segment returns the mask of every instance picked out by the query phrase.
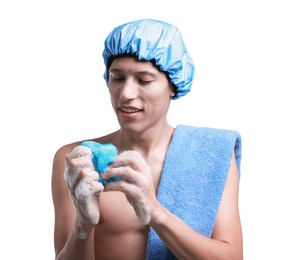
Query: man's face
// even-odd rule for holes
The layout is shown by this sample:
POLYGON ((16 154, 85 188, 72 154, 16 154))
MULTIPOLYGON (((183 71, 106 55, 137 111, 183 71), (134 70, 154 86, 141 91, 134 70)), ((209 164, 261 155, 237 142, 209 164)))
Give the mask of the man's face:
POLYGON ((136 132, 141 132, 157 124, 163 124, 165 121, 171 99, 174 93, 166 76, 164 73, 159 71, 151 62, 139 61, 130 57, 122 57, 114 60, 111 65, 109 71, 109 82, 108 86, 111 97, 112 106, 117 116, 121 128, 136 132))

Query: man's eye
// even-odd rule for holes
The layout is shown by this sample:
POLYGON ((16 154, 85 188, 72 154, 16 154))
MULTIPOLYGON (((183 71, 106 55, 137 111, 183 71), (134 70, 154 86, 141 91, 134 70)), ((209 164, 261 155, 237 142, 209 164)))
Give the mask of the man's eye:
POLYGON ((151 83, 151 80, 145 80, 139 79, 138 82, 142 85, 146 85, 151 83))
POLYGON ((122 77, 111 77, 111 80, 114 82, 120 82, 124 80, 124 78, 122 77))

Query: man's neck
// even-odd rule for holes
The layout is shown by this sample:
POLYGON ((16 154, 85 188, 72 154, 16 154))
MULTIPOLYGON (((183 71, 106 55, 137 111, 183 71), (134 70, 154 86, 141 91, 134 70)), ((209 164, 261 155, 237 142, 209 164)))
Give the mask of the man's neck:
POLYGON ((169 144, 171 140, 174 129, 167 122, 164 126, 152 128, 146 131, 141 134, 140 133, 136 134, 130 134, 126 132, 121 129, 117 132, 116 131, 115 142, 120 151, 129 150, 134 150, 140 153, 146 158, 151 154, 155 154, 159 152, 159 151, 163 153, 167 149, 169 144))

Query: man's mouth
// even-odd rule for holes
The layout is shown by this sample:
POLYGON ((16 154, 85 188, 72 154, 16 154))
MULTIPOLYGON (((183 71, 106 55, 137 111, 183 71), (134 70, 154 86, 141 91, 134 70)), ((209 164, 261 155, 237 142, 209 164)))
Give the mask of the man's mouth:
POLYGON ((140 111, 142 110, 131 108, 120 108, 121 111, 127 113, 135 113, 140 111))

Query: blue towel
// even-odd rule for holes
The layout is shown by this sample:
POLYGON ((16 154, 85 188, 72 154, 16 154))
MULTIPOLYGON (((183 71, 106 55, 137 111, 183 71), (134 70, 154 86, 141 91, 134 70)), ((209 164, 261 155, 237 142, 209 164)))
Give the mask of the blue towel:
MULTIPOLYGON (((163 169, 157 196, 161 204, 171 212, 188 224, 191 228, 204 235, 210 237, 212 233, 216 217, 229 169, 233 150, 234 150, 240 176, 241 148, 241 138, 238 132, 230 130, 196 127, 182 125, 178 125, 175 130, 166 157, 163 169)), ((170 251, 152 228, 150 228, 148 241, 147 254, 147 260, 177 259, 170 251)))

